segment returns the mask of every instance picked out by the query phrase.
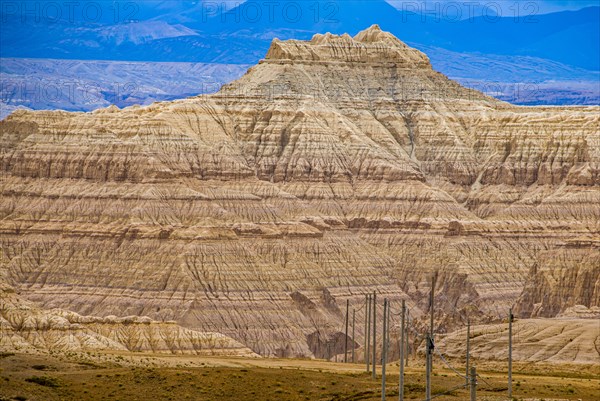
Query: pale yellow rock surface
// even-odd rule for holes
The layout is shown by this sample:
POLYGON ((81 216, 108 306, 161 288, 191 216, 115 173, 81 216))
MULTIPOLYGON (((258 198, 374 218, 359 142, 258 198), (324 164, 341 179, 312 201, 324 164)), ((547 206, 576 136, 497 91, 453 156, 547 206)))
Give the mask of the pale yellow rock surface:
POLYGON ((2 302, 0 309, 0 349, 4 352, 37 353, 56 352, 101 351, 148 352, 155 353, 257 357, 259 356, 235 340, 218 333, 198 332, 181 327, 174 322, 158 322, 144 316, 130 316, 126 317, 108 316, 104 317, 82 316, 74 312, 57 309, 45 310, 38 308, 34 303, 24 300, 9 287, 3 285, 0 291, 2 302))
POLYGON ((503 317, 515 302, 520 315, 553 317, 571 306, 600 307, 598 255, 600 244, 600 107, 515 107, 462 87, 431 68, 428 57, 374 26, 356 36, 316 35, 310 42, 274 41, 265 59, 237 81, 223 87, 217 94, 120 110, 114 107, 90 113, 17 111, 0 123, 1 276, 27 299, 46 309, 58 308, 92 316, 147 316, 155 320, 172 320, 191 330, 222 333, 262 355, 325 357, 328 344, 338 354, 343 348, 344 309, 347 298, 357 311, 356 344, 363 344, 364 294, 377 290, 379 298, 406 299, 417 320, 427 308, 430 275, 437 274, 438 322, 446 330, 452 330, 466 314, 486 322, 503 317), (568 277, 563 287, 551 283, 557 277, 568 277))
MULTIPOLYGON (((556 319, 530 319, 518 320, 513 323, 513 359, 518 361, 535 362, 590 364, 600 365, 600 321, 593 319, 558 318, 556 319)), ((493 325, 477 325, 471 328, 471 338, 470 343, 471 355, 476 359, 486 359, 508 361, 508 323, 493 325)), ((459 358, 464 357, 466 345, 466 330, 459 330, 439 341, 438 346, 442 353, 459 358)))

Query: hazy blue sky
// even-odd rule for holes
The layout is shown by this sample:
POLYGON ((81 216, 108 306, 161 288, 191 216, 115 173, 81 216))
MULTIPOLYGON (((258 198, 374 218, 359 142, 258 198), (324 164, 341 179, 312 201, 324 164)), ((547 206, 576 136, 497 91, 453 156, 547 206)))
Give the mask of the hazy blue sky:
MULTIPOLYGON (((600 0, 385 0, 398 8, 402 8, 402 4, 429 3, 426 7, 430 7, 434 3, 450 3, 450 2, 464 6, 465 3, 479 3, 482 7, 487 4, 498 4, 508 12, 511 8, 514 9, 517 2, 519 8, 531 10, 529 4, 534 3, 536 8, 540 14, 568 10, 577 10, 591 6, 600 6, 600 0)), ((225 4, 228 9, 246 1, 244 0, 205 0, 208 2, 212 2, 221 4, 225 4)), ((345 0, 348 1, 361 1, 359 0, 345 0)))
MULTIPOLYGON (((464 19, 469 17, 468 13, 473 12, 475 16, 480 16, 487 6, 492 11, 499 8, 501 16, 514 16, 516 11, 521 16, 534 14, 539 15, 562 11, 573 11, 592 6, 600 6, 600 0, 385 0, 400 10, 404 9, 414 11, 415 7, 425 12, 435 10, 435 7, 447 7, 450 3, 461 8, 464 19)), ((227 8, 232 8, 245 2, 247 0, 204 0, 207 2, 211 2, 223 5, 227 8)), ((360 1, 367 2, 370 0, 341 0, 344 1, 360 1)), ((450 12, 456 12, 455 9, 450 9, 450 12)), ((301 1, 311 1, 309 0, 298 0, 301 1)))
POLYGON ((464 9, 467 7, 473 7, 481 9, 486 6, 495 7, 499 5, 504 16, 511 16, 515 9, 519 9, 521 13, 527 13, 535 11, 538 14, 543 14, 560 11, 571 10, 578 10, 586 7, 595 6, 600 6, 600 0, 386 0, 391 4, 400 9, 404 8, 409 10, 416 5, 424 10, 435 10, 435 4, 452 3, 459 6, 464 9))

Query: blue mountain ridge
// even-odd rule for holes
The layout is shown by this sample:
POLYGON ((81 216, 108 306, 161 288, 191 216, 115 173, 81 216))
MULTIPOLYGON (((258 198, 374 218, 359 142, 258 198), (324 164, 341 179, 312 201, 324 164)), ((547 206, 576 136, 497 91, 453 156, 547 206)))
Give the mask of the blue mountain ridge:
MULTIPOLYGON (((36 21, 31 14, 20 15, 18 10, 0 6, 0 119, 16 107, 89 111, 112 103, 121 107, 215 91, 222 84, 240 77, 248 66, 256 63, 264 57, 273 38, 309 40, 315 33, 353 34, 375 23, 429 56, 435 69, 464 84, 504 100, 518 104, 600 104, 600 6, 517 19, 510 17, 480 17, 458 21, 398 10, 383 0, 358 1, 350 0, 312 0, 300 2, 251 0, 230 8, 222 8, 222 2, 151 0, 140 2, 97 1, 81 0, 78 11, 57 21, 45 17, 36 21), (74 96, 64 92, 57 98, 36 95, 32 88, 63 87, 66 83, 76 88, 74 96), (103 13, 99 18, 83 18, 81 11, 86 4, 100 5, 103 13), (93 100, 80 95, 89 87, 95 88, 93 100), (132 94, 115 90, 115 86, 134 87, 132 94), (278 4, 271 14, 264 4, 278 4), (256 10, 261 10, 261 17, 256 19, 256 10)), ((228 1, 228 7, 238 2, 228 1)))
POLYGON ((288 2, 278 2, 282 6, 273 9, 271 19, 265 1, 249 0, 230 10, 208 8, 211 3, 150 0, 139 3, 135 21, 124 20, 128 15, 123 9, 119 14, 119 20, 110 20, 108 3, 102 20, 88 21, 78 17, 72 22, 64 20, 57 22, 44 19, 36 23, 30 16, 24 22, 15 14, 9 14, 3 7, 1 35, 0 57, 19 57, 94 60, 215 62, 249 64, 257 62, 265 53, 273 36, 282 39, 308 39, 315 33, 348 33, 352 35, 375 23, 404 41, 453 51, 512 56, 534 56, 589 70, 600 71, 600 7, 591 7, 575 11, 566 11, 516 20, 512 17, 480 17, 459 21, 400 11, 383 0, 358 1, 336 0, 319 0, 304 2, 293 2, 294 6, 287 8, 287 19, 283 10, 288 2), (263 14, 255 19, 257 9, 263 14), (301 16, 296 18, 297 10, 301 9, 301 16))

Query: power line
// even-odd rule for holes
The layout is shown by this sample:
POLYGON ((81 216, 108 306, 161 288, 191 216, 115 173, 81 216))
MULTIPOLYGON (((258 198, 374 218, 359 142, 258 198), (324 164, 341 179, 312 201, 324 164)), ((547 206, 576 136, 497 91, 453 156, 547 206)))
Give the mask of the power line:
POLYGON ((440 352, 439 350, 440 349, 436 347, 435 350, 439 356, 440 358, 449 369, 456 373, 459 377, 467 379, 467 376, 463 375, 451 366, 449 363, 440 352))

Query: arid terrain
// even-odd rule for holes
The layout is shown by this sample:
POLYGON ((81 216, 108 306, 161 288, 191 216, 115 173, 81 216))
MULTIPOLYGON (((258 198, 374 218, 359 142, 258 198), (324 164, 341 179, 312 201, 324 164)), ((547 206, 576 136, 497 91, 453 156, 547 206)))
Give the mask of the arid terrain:
MULTIPOLYGON (((58 358, 49 353, 109 352, 171 354, 192 360, 212 356, 339 359, 347 339, 361 361, 364 354, 365 294, 377 292, 379 321, 384 297, 392 301, 391 338, 398 339, 400 299, 410 308, 409 334, 413 352, 423 346, 430 290, 435 292, 435 331, 445 355, 461 358, 467 318, 474 324, 473 353, 479 360, 507 361, 506 317, 511 306, 522 326, 513 357, 524 365, 580 366, 583 372, 600 366, 600 107, 517 107, 466 88, 433 70, 427 56, 374 26, 354 36, 316 35, 309 41, 274 41, 264 60, 215 94, 122 109, 113 106, 89 113, 16 111, 0 123, 0 351, 18 355, 1 360, 9 391, 41 391, 37 397, 66 397, 84 390, 82 382, 107 389, 97 397, 119 396, 118 380, 106 380, 106 375, 126 377, 128 390, 138 393, 131 377, 150 374, 141 368, 60 366, 45 373, 65 382, 56 388, 21 381, 34 374, 28 358, 58 358), (355 335, 348 339, 344 331, 346 301, 356 316, 355 335)), ((272 386, 281 381, 286 391, 319 391, 302 396, 311 399, 358 399, 352 392, 366 391, 368 379, 330 371, 328 379, 294 380, 284 372, 255 367, 272 386), (339 397, 332 381, 344 385, 339 397)), ((587 378, 569 377, 580 386, 570 394, 539 386, 564 386, 554 378, 536 380, 527 391, 573 399, 589 397, 587 378)), ((194 381, 203 371, 161 367, 167 381, 182 373, 194 381)), ((219 385, 222 398, 242 399, 232 389, 219 385)), ((263 399, 279 399, 266 386, 256 386, 263 399)), ((222 372, 244 378, 236 366, 222 372)), ((209 377, 214 387, 225 375, 209 377)))
MULTIPOLYGON (((73 354, 65 356, 39 356, 2 354, 0 400, 52 401, 57 400, 192 400, 279 401, 286 400, 359 401, 377 401, 381 399, 380 375, 376 381, 365 372, 362 364, 344 364, 311 360, 167 356, 161 357, 145 354, 73 354)), ((515 364, 513 397, 520 400, 595 400, 600 383, 598 367, 576 367, 571 365, 515 364)), ((506 377, 501 371, 506 367, 499 363, 481 362, 478 386, 478 399, 490 401, 506 401, 506 377)), ((424 399, 424 368, 419 361, 411 360, 406 370, 405 393, 407 399, 424 399)), ((463 384, 464 380, 450 370, 437 367, 434 371, 432 394, 442 393, 463 384)), ((391 364, 388 369, 386 393, 391 400, 398 396, 398 364, 391 364)), ((465 389, 457 389, 435 399, 444 400, 459 400, 469 398, 465 389)))

